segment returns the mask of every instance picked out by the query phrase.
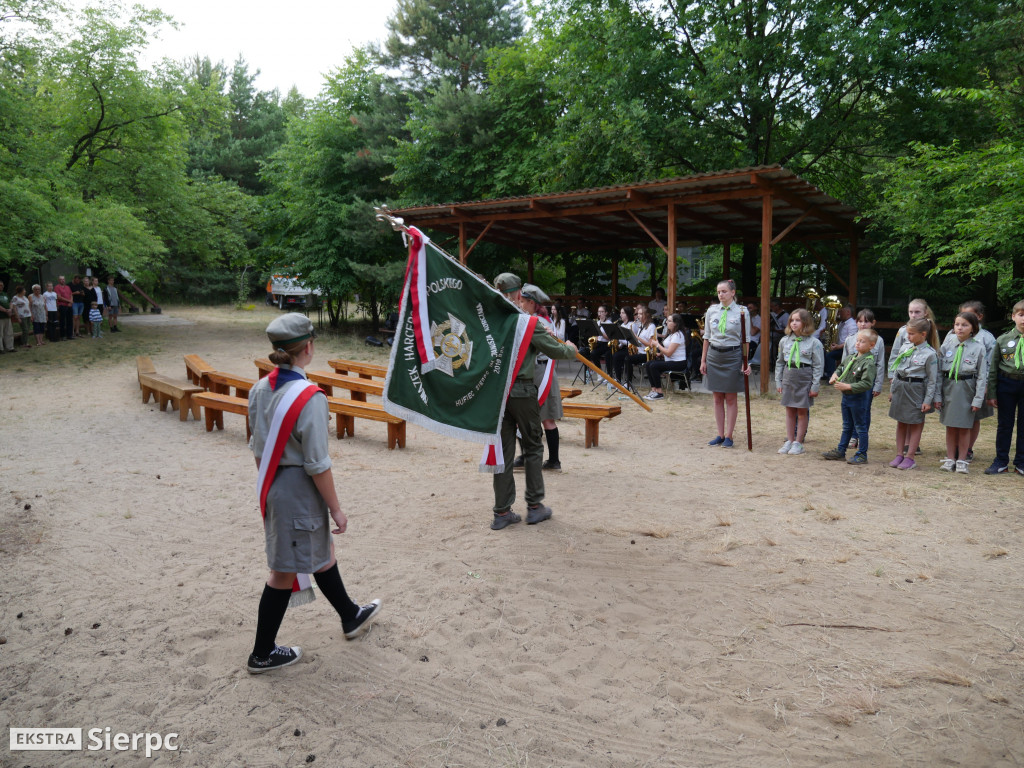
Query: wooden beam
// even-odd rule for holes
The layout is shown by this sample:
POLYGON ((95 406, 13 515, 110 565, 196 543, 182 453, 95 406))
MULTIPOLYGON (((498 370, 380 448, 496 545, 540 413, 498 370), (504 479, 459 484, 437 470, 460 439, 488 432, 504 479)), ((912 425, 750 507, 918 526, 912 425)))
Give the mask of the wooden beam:
POLYGON ((464 267, 466 264, 467 253, 466 250, 466 228, 464 222, 459 222, 459 261, 464 267))
POLYGON ((781 232, 771 240, 771 245, 773 246, 779 242, 815 210, 813 207, 805 211, 795 220, 781 232))
MULTIPOLYGON (((788 204, 803 211, 808 211, 815 207, 802 200, 799 196, 791 194, 781 186, 761 177, 756 173, 751 175, 751 183, 760 188, 771 193, 788 204)), ((847 233, 850 237, 854 236, 854 227, 849 223, 825 211, 819 209, 813 213, 814 217, 827 222, 832 226, 847 233)))
MULTIPOLYGON (((628 211, 629 214, 636 222, 668 257, 671 255, 667 246, 662 243, 659 239, 644 223, 633 211, 628 211)), ((674 220, 674 216, 670 215, 668 221, 669 231, 674 232, 675 225, 674 220)), ((670 203, 669 208, 670 212, 675 208, 670 203)))
POLYGON ((467 263, 468 257, 477 246, 484 238, 494 222, 490 221, 481 233, 475 238, 473 243, 468 250, 464 250, 463 230, 464 232, 464 223, 460 223, 460 261, 464 266, 467 263))

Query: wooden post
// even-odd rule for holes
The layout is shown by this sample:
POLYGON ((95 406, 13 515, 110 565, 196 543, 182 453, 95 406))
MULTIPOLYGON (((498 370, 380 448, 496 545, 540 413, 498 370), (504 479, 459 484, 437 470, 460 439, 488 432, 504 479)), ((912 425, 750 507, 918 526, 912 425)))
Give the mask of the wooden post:
MULTIPOLYGON (((761 274, 761 319, 762 325, 760 337, 760 343, 764 344, 766 335, 770 339, 770 330, 766 321, 769 315, 770 274, 772 250, 772 224, 773 218, 772 197, 770 193, 766 193, 762 198, 761 274)), ((769 362, 761 352, 760 379, 760 391, 763 395, 768 391, 769 373, 769 362)))
POLYGON ((666 287, 666 298, 668 302, 665 309, 666 317, 675 311, 677 290, 677 228, 675 203, 668 203, 668 220, 667 241, 668 257, 666 287))
POLYGON ((467 258, 465 222, 459 222, 459 261, 464 267, 466 264, 467 258))

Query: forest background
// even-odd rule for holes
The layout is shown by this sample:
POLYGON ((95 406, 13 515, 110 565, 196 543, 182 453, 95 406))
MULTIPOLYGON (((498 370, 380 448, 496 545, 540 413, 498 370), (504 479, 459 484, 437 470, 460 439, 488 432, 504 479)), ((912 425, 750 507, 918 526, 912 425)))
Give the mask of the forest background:
MULTIPOLYGON (((228 65, 202 55, 143 68, 140 57, 154 34, 174 21, 160 9, 104 3, 74 12, 54 0, 0 0, 0 277, 9 284, 51 262, 107 273, 122 267, 157 297, 200 303, 252 299, 275 269, 297 273, 324 291, 331 324, 343 323, 355 296, 374 328, 397 301, 405 256, 392 231, 374 220, 373 209, 572 190, 779 162, 859 211, 869 220, 860 280, 870 296, 884 283, 895 320, 911 296, 923 295, 945 315, 966 297, 1004 308, 1024 293, 1024 263, 1018 242, 1024 211, 1024 3, 986 0, 706 0, 697 4, 678 0, 399 0, 385 39, 357 49, 338 63, 316 98, 259 89, 244 57, 228 65)), ((611 294, 609 253, 536 254, 536 279, 552 293, 611 294)), ((642 277, 641 294, 664 284, 664 257, 654 249, 617 253, 621 280, 642 277)), ((810 260, 799 243, 776 247, 773 292, 795 293, 810 260)), ((523 268, 531 254, 483 243, 473 253, 469 266, 484 275, 523 268)), ((760 248, 745 246, 738 275, 741 293, 757 294, 760 248)), ((815 249, 838 273, 846 270, 846 245, 815 249)), ((710 295, 720 272, 711 267, 706 282, 682 290, 710 295)), ((843 293, 821 270, 814 279, 825 293, 843 293)))

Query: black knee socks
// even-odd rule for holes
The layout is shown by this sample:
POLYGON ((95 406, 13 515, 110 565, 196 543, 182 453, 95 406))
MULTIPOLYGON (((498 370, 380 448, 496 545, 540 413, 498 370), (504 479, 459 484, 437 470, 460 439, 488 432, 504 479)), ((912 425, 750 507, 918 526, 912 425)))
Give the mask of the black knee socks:
POLYGON ((325 571, 314 574, 314 578, 321 591, 338 613, 343 621, 349 621, 355 617, 359 609, 358 605, 353 602, 347 594, 336 563, 332 567, 325 571))
POLYGON ((545 434, 549 455, 549 460, 553 462, 559 462, 559 458, 558 454, 559 448, 559 432, 557 427, 549 430, 545 430, 545 434))
POLYGON ((266 658, 276 646, 276 636, 287 610, 291 593, 291 589, 275 589, 266 584, 259 605, 256 638, 253 649, 253 654, 260 658, 266 658))

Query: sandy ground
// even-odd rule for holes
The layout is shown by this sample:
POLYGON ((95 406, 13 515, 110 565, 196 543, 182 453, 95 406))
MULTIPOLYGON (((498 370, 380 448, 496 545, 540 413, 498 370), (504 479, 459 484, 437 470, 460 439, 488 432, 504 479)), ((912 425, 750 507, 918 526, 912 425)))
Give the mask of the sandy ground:
MULTIPOLYGON (((364 639, 347 643, 325 599, 288 613, 278 640, 305 648, 301 664, 266 676, 245 673, 265 571, 253 463, 240 417, 227 415, 223 433, 140 403, 133 355, 151 354, 159 371, 184 379, 182 354, 194 351, 222 370, 254 376, 251 360, 268 351, 262 330, 274 310, 170 309, 159 323, 126 318, 125 333, 1 357, 0 550, 6 573, 0 609, 0 724, 179 734, 177 752, 0 752, 2 766, 301 766, 861 766, 1016 766, 1024 762, 1022 595, 1022 477, 982 475, 993 454, 994 419, 985 424, 969 477, 938 471, 944 432, 934 419, 925 428, 923 470, 889 470, 894 425, 876 403, 870 466, 855 468, 818 458, 839 437, 839 398, 829 390, 815 407, 806 456, 779 456, 783 413, 771 398, 753 401, 754 452, 706 447, 714 432, 710 397, 682 394, 654 404, 653 416, 626 402, 621 416, 601 426, 601 447, 584 451, 582 422, 561 423, 563 474, 548 475, 549 523, 490 532, 491 482, 477 472, 478 448, 410 427, 406 450, 387 451, 384 425, 359 422, 356 438, 332 442, 332 458, 350 532, 337 538, 342 575, 356 600, 383 599, 386 611, 364 639)), ((312 369, 336 354, 383 361, 382 350, 324 338, 312 369)), ((584 401, 604 402, 604 394, 587 392, 584 401)))

